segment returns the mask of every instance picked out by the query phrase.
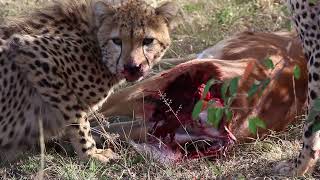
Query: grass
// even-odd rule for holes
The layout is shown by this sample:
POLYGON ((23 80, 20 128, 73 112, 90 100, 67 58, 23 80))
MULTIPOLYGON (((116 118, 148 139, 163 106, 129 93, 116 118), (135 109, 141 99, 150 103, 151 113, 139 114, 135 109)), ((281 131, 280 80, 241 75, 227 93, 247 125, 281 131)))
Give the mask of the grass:
MULTIPOLYGON (((45 157, 44 179, 51 179, 144 179, 250 179, 254 178, 277 179, 284 179, 284 177, 277 177, 272 172, 273 166, 282 160, 291 158, 297 155, 300 145, 301 125, 297 124, 289 127, 287 131, 282 133, 273 133, 264 140, 256 140, 251 143, 240 144, 234 147, 227 156, 215 161, 211 161, 203 159, 190 161, 176 166, 170 166, 162 165, 145 156, 141 156, 125 143, 121 145, 122 147, 119 153, 122 158, 118 161, 105 165, 99 163, 94 161, 84 162, 80 162, 75 155, 67 155, 63 152, 56 152, 53 148, 48 148, 45 157)), ((175 0, 181 7, 180 15, 176 28, 173 32, 173 44, 171 49, 166 55, 166 57, 184 57, 188 55, 198 53, 202 50, 233 34, 244 30, 267 31, 274 31, 287 30, 291 28, 287 15, 285 6, 277 0, 175 0)), ((0 163, 0 179, 33 179, 38 178, 41 160, 40 154, 25 154, 17 161, 11 164, 0 163)), ((15 16, 26 12, 45 3, 48 0, 0 0, 0 22, 8 16, 15 16)), ((318 168, 312 177, 305 177, 307 179, 320 177, 319 169, 318 168)), ((158 4, 160 0, 148 0, 153 4, 158 4)))

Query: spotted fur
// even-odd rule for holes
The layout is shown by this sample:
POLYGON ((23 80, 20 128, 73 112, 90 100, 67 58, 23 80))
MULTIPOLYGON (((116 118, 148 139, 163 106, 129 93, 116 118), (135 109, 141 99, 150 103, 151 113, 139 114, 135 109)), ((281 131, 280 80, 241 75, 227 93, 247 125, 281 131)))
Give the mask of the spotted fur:
POLYGON ((89 122, 86 117, 91 110, 96 110, 106 99, 114 86, 125 78, 130 81, 134 81, 143 77, 152 66, 160 60, 170 44, 169 27, 176 10, 172 3, 167 3, 157 8, 153 8, 141 0, 131 0, 117 4, 100 1, 82 0, 71 0, 65 1, 61 0, 24 18, 12 21, 0 28, 0 55, 0 150, 2 157, 9 158, 19 149, 34 147, 39 137, 39 124, 43 124, 46 140, 58 134, 65 133, 70 139, 78 155, 82 158, 93 157, 105 163, 116 155, 110 149, 102 150, 96 148, 96 144, 91 134, 89 122), (129 64, 139 65, 141 70, 137 73, 125 73, 124 67, 129 64))
MULTIPOLYGON (((314 106, 315 100, 320 97, 320 69, 320 26, 319 21, 320 7, 320 3, 315 4, 311 1, 305 0, 288 0, 288 6, 292 14, 292 18, 293 22, 301 41, 303 45, 305 55, 308 60, 308 107, 309 115, 314 106)), ((320 123, 320 113, 310 120, 312 121, 307 121, 304 128, 303 139, 303 146, 298 157, 292 162, 280 164, 277 169, 280 173, 288 175, 302 175, 308 172, 311 172, 313 168, 319 157, 320 147, 320 131, 314 131, 313 129, 315 125, 320 123)))

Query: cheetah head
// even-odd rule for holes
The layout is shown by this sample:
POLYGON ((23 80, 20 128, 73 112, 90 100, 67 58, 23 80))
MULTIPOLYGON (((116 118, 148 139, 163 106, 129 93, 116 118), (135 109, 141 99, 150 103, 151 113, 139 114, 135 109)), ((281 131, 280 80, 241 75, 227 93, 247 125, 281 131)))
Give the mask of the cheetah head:
POLYGON ((95 19, 97 30, 97 36, 103 57, 103 62, 112 73, 123 79, 124 77, 128 82, 137 81, 147 74, 150 69, 160 60, 171 43, 169 32, 172 22, 178 11, 177 6, 173 3, 168 2, 156 8, 152 7, 141 0, 129 0, 128 2, 119 4, 118 6, 112 5, 105 2, 99 1, 95 3, 94 8, 95 19))

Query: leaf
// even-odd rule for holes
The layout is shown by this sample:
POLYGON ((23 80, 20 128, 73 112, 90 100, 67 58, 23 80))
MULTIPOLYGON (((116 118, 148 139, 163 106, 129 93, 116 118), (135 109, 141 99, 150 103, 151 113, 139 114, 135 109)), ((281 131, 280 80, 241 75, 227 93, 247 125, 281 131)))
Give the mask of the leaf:
POLYGON ((227 81, 225 81, 222 86, 221 89, 221 95, 224 101, 226 100, 226 94, 228 90, 229 86, 229 82, 227 81))
POLYGON ((248 123, 249 132, 254 135, 256 135, 257 130, 256 126, 253 121, 249 119, 249 125, 248 123))
POLYGON ((214 108, 210 107, 209 109, 208 107, 208 121, 213 127, 218 128, 218 127, 223 116, 223 108, 214 108))
POLYGON ((261 92, 260 90, 259 96, 261 96, 263 92, 270 83, 271 82, 270 78, 265 79, 267 80, 262 81, 260 85, 261 87, 261 92))
POLYGON ((240 79, 240 77, 236 77, 232 79, 231 79, 230 83, 230 87, 229 88, 231 96, 233 96, 237 93, 239 81, 240 79))
POLYGON ((218 128, 219 125, 221 120, 222 120, 224 109, 222 108, 215 108, 217 109, 215 114, 216 120, 216 126, 214 127, 218 128))
POLYGON ((198 119, 198 117, 201 112, 203 106, 203 102, 204 101, 200 100, 195 104, 193 111, 192 112, 192 118, 195 119, 193 120, 198 119))
POLYGON ((262 91, 264 91, 266 87, 270 84, 271 80, 272 79, 268 78, 261 83, 262 84, 262 88, 261 86, 262 91))
POLYGON ((249 129, 250 133, 253 133, 251 134, 256 135, 257 131, 257 127, 261 128, 266 129, 266 125, 264 121, 257 117, 252 117, 254 118, 250 118, 249 121, 249 129))
POLYGON ((312 126, 312 133, 314 133, 320 130, 320 122, 314 122, 314 124, 312 126))
POLYGON ((257 117, 256 116, 255 122, 257 127, 259 127, 265 129, 267 128, 265 122, 261 119, 257 117))
POLYGON ((208 81, 205 87, 203 92, 202 99, 205 98, 210 89, 212 85, 216 82, 215 79, 212 79, 208 81))
POLYGON ((225 111, 225 113, 227 121, 229 121, 229 123, 232 119, 233 114, 232 113, 229 109, 226 108, 225 111))
POLYGON ((230 107, 233 102, 235 98, 233 97, 227 97, 225 101, 224 99, 224 106, 226 107, 230 107))
POLYGON ((294 66, 293 74, 295 79, 300 79, 301 75, 301 70, 299 66, 297 65, 294 66))
POLYGON ((274 69, 275 67, 273 62, 270 58, 266 58, 264 62, 264 65, 269 69, 274 69))
POLYGON ((210 123, 213 127, 215 124, 215 114, 216 108, 210 107, 207 109, 207 117, 208 121, 207 119, 208 123, 210 123))
POLYGON ((251 98, 255 93, 256 95, 256 91, 257 92, 259 88, 259 84, 253 84, 249 90, 248 89, 248 93, 247 93, 249 98, 251 98))

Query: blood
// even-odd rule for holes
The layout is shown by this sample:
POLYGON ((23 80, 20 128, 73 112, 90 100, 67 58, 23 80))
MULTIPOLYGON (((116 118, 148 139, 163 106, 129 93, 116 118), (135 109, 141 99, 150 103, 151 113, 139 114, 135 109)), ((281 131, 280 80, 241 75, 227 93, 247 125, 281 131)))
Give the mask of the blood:
MULTIPOLYGON (((202 83, 204 84, 201 84, 197 89, 196 94, 195 92, 195 96, 197 99, 201 99, 203 95, 205 88, 206 84, 202 83)), ((213 96, 211 92, 209 91, 203 99, 203 100, 208 101, 213 98, 213 96)))
MULTIPOLYGON (((174 138, 174 133, 180 126, 194 123, 194 120, 192 118, 192 112, 195 104, 201 97, 201 89, 203 85, 209 78, 202 73, 198 71, 195 76, 191 77, 189 73, 182 74, 176 78, 174 82, 170 83, 162 94, 156 106, 156 108, 150 121, 155 123, 152 134, 157 137, 162 138, 166 138, 168 135, 172 138, 174 138)), ((211 92, 207 94, 208 97, 212 97, 211 92)))
MULTIPOLYGON (((192 77, 189 73, 185 73, 177 77, 173 82, 168 85, 158 98, 153 114, 150 120, 154 124, 149 133, 156 138, 151 138, 148 140, 152 143, 155 139, 159 139, 170 147, 173 151, 180 150, 183 154, 187 153, 188 158, 198 158, 202 156, 215 156, 223 152, 231 141, 226 132, 224 136, 218 137, 214 140, 207 143, 201 148, 196 148, 192 142, 184 142, 185 144, 179 145, 175 140, 175 135, 178 129, 186 127, 194 127, 207 128, 203 126, 197 121, 192 119, 192 111, 197 101, 202 98, 205 85, 211 77, 204 71, 197 71, 192 77), (185 146, 187 144, 190 144, 189 148, 181 149, 181 146, 185 146)), ((221 84, 214 84, 210 89, 210 90, 203 99, 205 102, 212 100, 216 101, 216 106, 221 107, 223 106, 223 101, 220 94, 221 84)), ((203 128, 200 132, 206 132, 203 128)), ((221 129, 222 133, 224 130, 222 127, 221 129)), ((219 78, 219 75, 214 78, 219 78)))

